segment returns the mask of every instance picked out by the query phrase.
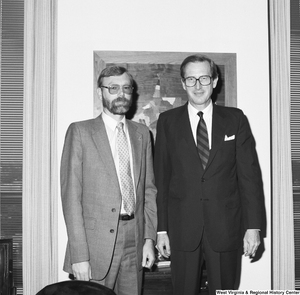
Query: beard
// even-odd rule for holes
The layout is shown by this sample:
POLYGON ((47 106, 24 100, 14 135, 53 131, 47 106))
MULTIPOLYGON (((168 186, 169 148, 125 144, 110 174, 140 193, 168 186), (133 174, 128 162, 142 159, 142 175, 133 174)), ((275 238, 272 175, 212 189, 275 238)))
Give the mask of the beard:
POLYGON ((104 107, 111 113, 117 115, 125 115, 128 111, 130 108, 132 104, 132 98, 128 99, 124 97, 119 97, 111 101, 110 101, 103 97, 103 107, 104 107))

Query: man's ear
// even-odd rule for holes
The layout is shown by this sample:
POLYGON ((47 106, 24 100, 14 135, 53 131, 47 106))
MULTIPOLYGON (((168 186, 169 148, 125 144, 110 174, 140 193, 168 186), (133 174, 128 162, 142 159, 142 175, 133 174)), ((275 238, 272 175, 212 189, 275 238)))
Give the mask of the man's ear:
POLYGON ((184 90, 186 90, 186 86, 183 80, 181 79, 182 86, 184 90))
POLYGON ((98 88, 97 89, 97 93, 100 99, 102 99, 102 91, 100 87, 98 88))
POLYGON ((217 76, 213 81, 213 88, 215 88, 217 86, 218 78, 217 76))

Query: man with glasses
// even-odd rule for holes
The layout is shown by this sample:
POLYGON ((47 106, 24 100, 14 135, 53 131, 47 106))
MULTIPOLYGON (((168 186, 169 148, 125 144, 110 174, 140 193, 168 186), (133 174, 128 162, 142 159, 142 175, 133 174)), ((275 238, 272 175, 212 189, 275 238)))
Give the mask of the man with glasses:
POLYGON ((154 182, 153 164, 150 134, 146 126, 128 120, 124 117, 132 105, 133 79, 124 67, 112 66, 102 70, 98 80, 98 92, 103 104, 103 113, 95 119, 73 123, 69 127, 66 135, 61 164, 61 185, 63 210, 67 228, 68 242, 64 266, 64 270, 79 280, 92 280, 113 289, 119 295, 128 295, 141 294, 142 278, 143 267, 151 268, 155 260, 154 249, 157 227, 156 196, 156 189, 154 182))
POLYGON ((173 292, 177 295, 199 295, 201 270, 204 260, 206 264, 209 293, 214 294, 217 289, 234 289, 237 267, 239 248, 243 245, 245 256, 254 257, 260 242, 260 231, 263 225, 264 200, 260 170, 253 138, 248 121, 242 111, 236 108, 218 106, 212 102, 211 96, 218 81, 217 67, 213 61, 202 55, 192 55, 185 59, 180 67, 182 86, 187 93, 188 101, 186 105, 161 113, 158 121, 155 148, 154 167, 157 190, 158 225, 157 248, 164 257, 171 257, 171 265, 173 292))

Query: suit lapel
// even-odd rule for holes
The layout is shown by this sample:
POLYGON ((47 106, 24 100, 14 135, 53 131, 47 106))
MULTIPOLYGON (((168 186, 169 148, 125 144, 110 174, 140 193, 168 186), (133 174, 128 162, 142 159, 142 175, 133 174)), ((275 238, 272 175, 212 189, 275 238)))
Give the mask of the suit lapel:
POLYGON ((206 168, 209 168, 210 163, 212 162, 217 152, 222 145, 224 141, 225 127, 226 125, 224 121, 225 119, 222 112, 220 112, 220 108, 216 105, 213 105, 212 129, 212 147, 210 153, 209 159, 206 168))
POLYGON ((200 160, 194 138, 193 136, 191 127, 188 113, 187 104, 182 107, 182 112, 180 116, 178 118, 176 130, 177 130, 178 138, 179 141, 183 147, 183 148, 184 153, 191 153, 200 160))
POLYGON ((142 148, 142 138, 143 140, 142 134, 138 132, 138 130, 137 126, 132 123, 131 121, 127 120, 127 123, 130 140, 131 144, 133 161, 133 168, 135 185, 136 189, 139 181, 139 179, 141 166, 142 148))
MULTIPOLYGON (((112 176, 117 185, 119 185, 116 168, 109 143, 104 123, 102 119, 101 115, 94 120, 93 125, 93 129, 92 136, 96 146, 99 152, 99 154, 103 163, 107 168, 107 172, 112 176)), ((135 184, 136 188, 139 180, 140 173, 142 152, 142 134, 138 132, 137 127, 131 121, 127 120, 127 125, 131 143, 133 162, 133 167, 135 184)))
MULTIPOLYGON (((224 141, 224 137, 226 124, 226 118, 218 105, 213 105, 212 130, 212 146, 209 157, 207 165, 205 171, 207 171, 215 156, 217 152, 222 145, 224 141)), ((187 104, 182 108, 182 112, 178 119, 177 124, 178 138, 180 142, 181 140, 185 152, 188 152, 195 156, 195 160, 197 158, 201 162, 200 158, 198 154, 197 149, 192 132, 189 119, 187 104)))
POLYGON ((99 152, 100 157, 104 165, 107 169, 106 170, 113 178, 116 183, 117 187, 119 185, 118 180, 117 174, 109 142, 104 123, 100 114, 93 122, 93 129, 92 136, 96 146, 99 152))

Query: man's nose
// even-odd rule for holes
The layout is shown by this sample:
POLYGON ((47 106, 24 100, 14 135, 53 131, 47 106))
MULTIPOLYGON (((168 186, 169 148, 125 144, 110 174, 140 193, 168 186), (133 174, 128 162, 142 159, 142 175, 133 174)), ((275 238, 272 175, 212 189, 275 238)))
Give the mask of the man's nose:
POLYGON ((125 95, 122 85, 119 90, 119 95, 124 96, 125 95))
POLYGON ((199 80, 196 80, 196 89, 198 89, 202 88, 202 86, 199 80))

